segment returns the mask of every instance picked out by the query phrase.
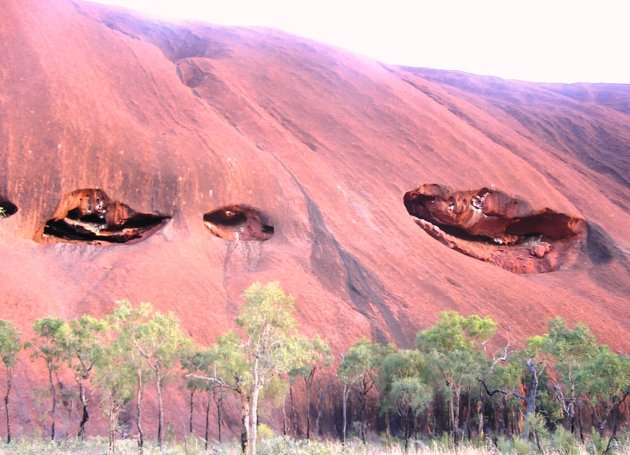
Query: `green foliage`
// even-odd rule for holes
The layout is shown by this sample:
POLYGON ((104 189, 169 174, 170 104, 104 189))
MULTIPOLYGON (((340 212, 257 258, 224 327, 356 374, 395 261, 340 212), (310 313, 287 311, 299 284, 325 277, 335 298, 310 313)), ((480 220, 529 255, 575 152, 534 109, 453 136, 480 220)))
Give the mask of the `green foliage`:
POLYGON ((118 306, 113 314, 112 323, 121 335, 137 352, 147 365, 156 375, 156 380, 163 382, 169 373, 180 360, 181 356, 185 354, 192 349, 192 343, 181 327, 178 318, 171 312, 165 313, 155 312, 149 303, 141 303, 136 309, 127 301, 118 301, 118 306))
POLYGON ((410 412, 416 414, 426 409, 431 402, 433 397, 431 388, 418 377, 408 377, 396 380, 392 384, 390 395, 392 401, 396 402, 397 410, 401 415, 405 415, 410 412))
POLYGON ((416 345, 426 351, 436 351, 442 353, 448 353, 456 351, 463 351, 470 352, 479 349, 481 343, 491 338, 496 333, 496 323, 489 317, 482 318, 476 315, 473 315, 466 318, 456 312, 450 311, 441 312, 438 322, 433 326, 419 333, 416 339, 416 345))
POLYGON ((237 319, 238 325, 245 329, 247 336, 245 351, 250 366, 257 369, 257 380, 264 384, 275 374, 284 373, 296 367, 303 366, 307 359, 307 344, 297 331, 297 324, 293 315, 294 307, 294 298, 284 293, 278 282, 272 282, 265 285, 254 283, 246 289, 243 295, 245 302, 237 319))
POLYGON ((576 381, 579 385, 579 391, 587 396, 593 406, 602 401, 606 402, 610 400, 614 401, 619 400, 624 393, 630 392, 630 358, 618 355, 614 353, 606 346, 598 346, 590 358, 582 364, 580 370, 576 372, 576 381))
POLYGON ((338 377, 341 382, 348 385, 353 385, 365 378, 373 380, 377 377, 383 351, 383 346, 371 342, 364 338, 355 343, 344 355, 338 370, 338 377))
POLYGON ((482 343, 492 337, 496 331, 496 323, 490 318, 483 318, 473 315, 466 318, 455 312, 448 311, 440 314, 439 321, 433 326, 419 333, 416 339, 416 345, 429 355, 429 363, 433 368, 433 375, 434 379, 445 386, 444 392, 448 394, 464 387, 470 387, 474 385, 481 372, 487 370, 488 362, 482 350, 482 343))
POLYGON ((6 368, 10 368, 14 367, 17 354, 21 350, 20 333, 10 321, 0 320, 0 359, 6 368))
POLYGON ((210 390, 213 386, 206 380, 197 376, 201 375, 206 376, 211 373, 211 366, 213 366, 214 358, 211 350, 197 347, 183 354, 180 359, 181 365, 185 372, 186 384, 187 389, 191 391, 196 390, 206 391, 210 390))
POLYGON ((308 381, 315 368, 320 368, 328 366, 333 362, 330 346, 318 336, 312 339, 302 338, 301 341, 303 344, 301 350, 303 357, 294 367, 290 369, 288 373, 292 378, 301 377, 308 381))
POLYGON ((528 455, 537 452, 536 447, 530 442, 526 440, 518 439, 509 439, 501 435, 497 440, 497 447, 501 453, 505 454, 516 455, 528 455))
POLYGON ((46 317, 46 318, 36 320, 34 324, 34 330, 36 338, 27 345, 33 349, 33 355, 37 357, 41 357, 53 371, 57 369, 59 361, 62 359, 64 354, 61 342, 61 331, 65 323, 61 318, 46 317))
POLYGON ((556 430, 552 435, 552 444, 555 449, 560 453, 564 455, 579 455, 579 447, 577 439, 571 433, 560 426, 556 430))
POLYGON ((548 323, 548 332, 544 338, 543 350, 555 358, 555 369, 562 375, 568 378, 582 366, 584 362, 596 353, 597 347, 595 338, 586 325, 581 323, 576 324, 572 330, 568 329, 564 320, 558 317, 550 320, 548 323))
POLYGON ((84 315, 77 319, 72 320, 59 326, 55 336, 57 337, 59 346, 68 365, 80 379, 87 379, 92 368, 95 358, 98 356, 101 345, 101 338, 106 328, 106 323, 91 316, 84 315))
POLYGON ((426 395, 432 396, 430 387, 425 383, 426 373, 426 359, 423 353, 416 350, 399 350, 390 353, 383 358, 380 370, 379 384, 381 392, 381 406, 384 411, 397 411, 401 406, 416 412, 420 411, 426 407, 425 399, 426 395), (412 395, 417 391, 417 397, 412 395))
POLYGON ((98 356, 95 360, 94 382, 98 387, 101 394, 101 403, 106 411, 112 407, 121 408, 133 399, 135 395, 135 385, 136 375, 135 365, 129 360, 128 351, 119 344, 114 342, 107 346, 103 346, 99 351, 98 356))

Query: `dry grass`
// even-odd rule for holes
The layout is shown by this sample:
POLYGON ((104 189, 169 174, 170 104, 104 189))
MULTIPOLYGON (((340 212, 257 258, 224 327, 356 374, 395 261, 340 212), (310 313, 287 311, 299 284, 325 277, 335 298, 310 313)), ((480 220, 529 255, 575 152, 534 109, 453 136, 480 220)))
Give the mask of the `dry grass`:
MULTIPOLYGON (((437 440, 427 444, 418 442, 416 446, 406 451, 401 445, 384 446, 378 443, 364 445, 358 441, 353 441, 344 446, 338 442, 294 440, 287 438, 274 438, 260 443, 258 455, 456 455, 487 455, 539 453, 534 446, 522 445, 511 448, 509 440, 499 448, 489 443, 480 447, 462 444, 456 450, 437 440)), ((98 455, 107 453, 107 440, 100 438, 92 438, 84 442, 74 441, 58 441, 54 443, 35 440, 20 440, 10 445, 0 444, 0 455, 98 455)), ((240 448, 236 442, 219 445, 211 445, 208 451, 204 451, 204 442, 198 438, 191 438, 185 442, 166 444, 162 451, 150 444, 144 450, 145 455, 185 455, 206 454, 219 455, 241 455, 240 448)), ((589 455, 600 452, 591 448, 575 444, 565 449, 554 448, 549 444, 544 450, 544 455, 589 455)), ((124 440, 117 443, 116 454, 127 455, 138 454, 138 449, 134 440, 124 440)), ((630 455, 630 445, 610 453, 618 455, 630 455)))

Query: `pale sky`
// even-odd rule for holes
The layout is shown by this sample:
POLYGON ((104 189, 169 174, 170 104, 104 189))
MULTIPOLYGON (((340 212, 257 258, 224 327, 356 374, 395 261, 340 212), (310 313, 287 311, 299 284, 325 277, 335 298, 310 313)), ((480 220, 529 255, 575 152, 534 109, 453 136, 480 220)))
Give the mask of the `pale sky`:
POLYGON ((271 27, 363 54, 385 63, 423 67, 458 70, 513 79, 546 82, 611 82, 630 83, 630 0, 372 0, 310 0, 91 0, 143 11, 163 19, 191 19, 215 24, 271 27))

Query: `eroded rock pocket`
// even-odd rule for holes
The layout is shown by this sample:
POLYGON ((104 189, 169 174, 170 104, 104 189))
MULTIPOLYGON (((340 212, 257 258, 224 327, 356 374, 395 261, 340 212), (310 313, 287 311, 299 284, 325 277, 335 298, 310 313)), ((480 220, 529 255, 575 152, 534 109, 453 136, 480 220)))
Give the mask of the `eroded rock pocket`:
POLYGON ((247 206, 241 205, 225 206, 205 214, 203 217, 204 222, 213 235, 228 240, 237 241, 264 241, 270 239, 274 233, 274 228, 267 216, 263 214, 260 210, 247 206))
POLYGON ((0 196, 0 219, 9 217, 10 216, 16 213, 18 210, 17 206, 4 198, 0 196))
POLYGON ((124 203, 111 200, 103 190, 97 189, 80 189, 67 194, 61 201, 58 208, 52 218, 47 221, 43 229, 42 237, 49 240, 71 242, 83 242, 99 244, 103 242, 112 243, 123 243, 144 240, 158 230, 170 217, 158 214, 148 214, 136 212, 124 203))
POLYGON ((416 223, 431 236, 447 246, 467 255, 490 263, 515 273, 533 273, 550 272, 569 262, 577 252, 576 244, 585 238, 585 223, 583 219, 546 209, 534 211, 526 201, 514 198, 493 188, 467 191, 453 191, 444 185, 426 184, 405 194, 404 203, 408 213, 416 218, 416 223))

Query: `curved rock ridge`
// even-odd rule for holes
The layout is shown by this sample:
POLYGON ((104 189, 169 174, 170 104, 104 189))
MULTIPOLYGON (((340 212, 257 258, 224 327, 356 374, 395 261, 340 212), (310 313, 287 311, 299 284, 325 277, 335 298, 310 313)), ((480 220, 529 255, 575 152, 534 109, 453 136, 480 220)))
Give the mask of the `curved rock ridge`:
POLYGON ((255 241, 264 241, 270 239, 274 233, 274 229, 267 217, 259 210, 255 208, 243 205, 231 205, 224 206, 213 211, 206 213, 203 218, 205 224, 208 228, 215 236, 228 240, 255 241))
POLYGON ((584 219, 556 212, 550 209, 534 210, 528 202, 508 195, 492 187, 484 187, 478 190, 454 191, 446 186, 435 184, 425 184, 405 194, 404 203, 409 214, 417 218, 416 223, 434 238, 453 249, 467 255, 515 273, 534 273, 551 272, 571 262, 579 244, 584 240, 586 231, 584 219))
POLYGON ((111 200, 102 189, 80 189, 72 192, 63 197, 53 217, 46 222, 39 237, 43 240, 67 242, 82 242, 95 244, 110 243, 123 243, 144 240, 156 231, 164 223, 168 221, 170 217, 158 214, 146 214, 136 212, 127 205, 120 202, 111 200))

